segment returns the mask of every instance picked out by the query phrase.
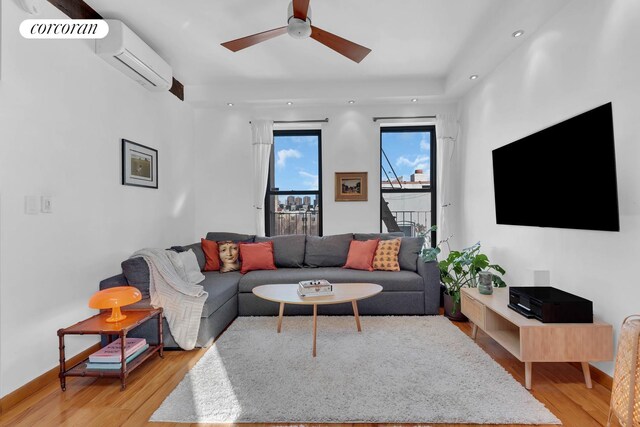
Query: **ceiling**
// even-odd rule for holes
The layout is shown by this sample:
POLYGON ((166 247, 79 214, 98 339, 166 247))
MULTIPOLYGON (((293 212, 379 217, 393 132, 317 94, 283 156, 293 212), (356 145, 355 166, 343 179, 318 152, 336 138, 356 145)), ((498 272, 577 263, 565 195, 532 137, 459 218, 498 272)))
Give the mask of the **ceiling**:
POLYGON ((354 95, 366 95, 373 99, 413 96, 428 97, 456 97, 470 87, 468 75, 487 73, 508 55, 521 42, 510 37, 513 31, 524 27, 528 35, 566 4, 563 0, 311 0, 313 25, 373 49, 371 53, 358 65, 311 39, 295 40, 285 35, 235 53, 223 48, 219 43, 286 25, 288 0, 85 0, 105 18, 121 19, 173 66, 175 77, 187 86, 187 100, 197 86, 201 100, 209 100, 208 91, 217 94, 215 102, 225 102, 232 96, 240 96, 234 102, 264 102, 283 99, 320 99, 344 93, 340 88, 354 88, 354 95), (334 92, 324 95, 323 86, 334 88, 334 92), (395 84, 404 86, 394 91, 395 84), (291 93, 281 93, 287 87, 291 93))

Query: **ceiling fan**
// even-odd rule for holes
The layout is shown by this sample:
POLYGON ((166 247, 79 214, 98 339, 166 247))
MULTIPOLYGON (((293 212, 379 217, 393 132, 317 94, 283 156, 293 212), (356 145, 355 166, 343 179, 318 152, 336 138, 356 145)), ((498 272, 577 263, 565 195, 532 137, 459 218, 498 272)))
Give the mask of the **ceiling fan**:
POLYGON ((223 43, 221 45, 234 52, 238 51, 273 38, 287 33, 292 37, 296 39, 302 39, 310 37, 359 64, 372 50, 357 44, 321 29, 315 26, 311 25, 311 10, 309 6, 309 0, 293 0, 290 4, 288 10, 288 25, 223 43))

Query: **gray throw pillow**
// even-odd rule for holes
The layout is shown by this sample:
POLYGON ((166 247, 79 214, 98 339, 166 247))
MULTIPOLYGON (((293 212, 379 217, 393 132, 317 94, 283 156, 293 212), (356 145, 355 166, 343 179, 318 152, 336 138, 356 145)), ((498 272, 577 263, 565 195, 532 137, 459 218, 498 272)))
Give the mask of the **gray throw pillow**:
POLYGON ((424 243, 424 238, 420 237, 403 237, 401 240, 401 245, 398 257, 401 270, 417 271, 417 263, 418 257, 424 243))
POLYGON ((201 272, 195 255, 192 250, 180 252, 169 250, 166 253, 176 272, 181 279, 187 283, 194 285, 203 281, 205 277, 201 272))
POLYGON ((192 250, 194 253, 201 271, 203 270, 206 263, 206 258, 200 242, 185 246, 183 248, 188 251, 188 250, 192 250))
POLYGON ((238 242, 253 243, 254 241, 255 235, 241 234, 237 233, 225 232, 208 232, 205 239, 218 242, 221 241, 229 241, 238 242))
POLYGON ((146 299, 150 297, 149 289, 150 279, 150 275, 149 268, 145 260, 141 257, 137 257, 128 259, 122 262, 121 265, 123 273, 129 285, 136 287, 142 293, 142 299, 146 299))
POLYGON ((281 268, 298 268, 304 265, 306 235, 281 235, 283 236, 263 237, 256 236, 255 241, 256 243, 272 241, 274 246, 274 255, 276 267, 281 268))
POLYGON ((314 236, 307 236, 306 242, 305 257, 304 261, 307 266, 314 267, 341 267, 345 265, 347 258, 350 244, 353 239, 353 234, 336 235, 320 237, 314 236))
POLYGON ((400 237, 400 238, 404 237, 404 232, 393 232, 389 233, 354 233, 354 239, 360 241, 364 241, 377 239, 384 240, 389 240, 400 237))

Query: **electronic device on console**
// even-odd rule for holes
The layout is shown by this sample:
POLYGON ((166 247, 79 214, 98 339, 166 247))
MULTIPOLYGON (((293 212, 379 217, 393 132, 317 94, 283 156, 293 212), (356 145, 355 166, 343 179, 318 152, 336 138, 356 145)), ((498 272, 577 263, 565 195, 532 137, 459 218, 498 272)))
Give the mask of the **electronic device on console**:
POLYGON ((593 302, 553 287, 545 286, 535 286, 533 287, 509 287, 509 302, 508 307, 528 318, 534 318, 544 323, 593 323, 593 302))

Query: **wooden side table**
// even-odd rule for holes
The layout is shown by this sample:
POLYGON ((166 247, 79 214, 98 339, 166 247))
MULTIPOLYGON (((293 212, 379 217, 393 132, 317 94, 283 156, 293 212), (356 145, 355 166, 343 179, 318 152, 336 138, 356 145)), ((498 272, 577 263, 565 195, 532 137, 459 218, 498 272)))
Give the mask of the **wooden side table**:
POLYGON ((461 288, 461 311, 473 323, 472 338, 475 339, 478 327, 518 359, 525 364, 525 387, 531 390, 533 362, 581 362, 587 388, 592 388, 589 365, 589 361, 610 361, 613 357, 613 333, 612 326, 596 319, 591 323, 543 323, 535 319, 528 319, 508 308, 508 288, 494 289, 493 295, 481 295, 477 288, 461 288))
POLYGON ((111 323, 105 321, 110 316, 110 312, 100 313, 67 328, 58 330, 60 358, 60 370, 59 377, 62 390, 66 391, 66 377, 78 376, 83 377, 116 377, 121 379, 121 391, 125 389, 127 376, 156 352, 163 358, 163 323, 162 308, 134 310, 122 311, 128 317, 121 322, 111 323), (114 337, 120 338, 123 344, 121 357, 122 363, 120 370, 91 370, 86 368, 88 358, 67 369, 66 365, 64 340, 66 335, 84 335, 87 334, 106 335, 111 343, 114 337), (158 341, 156 345, 149 344, 149 348, 142 353, 129 363, 126 362, 125 354, 127 334, 133 329, 157 316, 158 328, 158 341))

